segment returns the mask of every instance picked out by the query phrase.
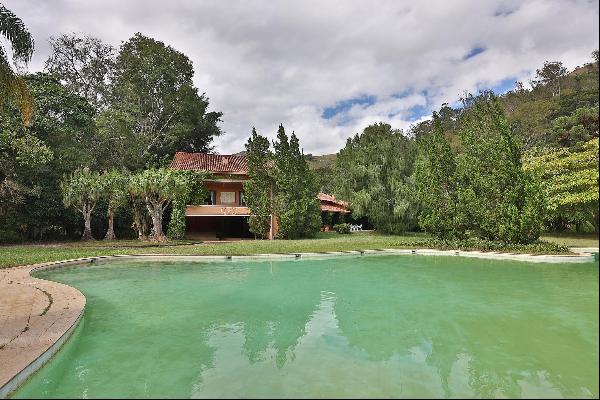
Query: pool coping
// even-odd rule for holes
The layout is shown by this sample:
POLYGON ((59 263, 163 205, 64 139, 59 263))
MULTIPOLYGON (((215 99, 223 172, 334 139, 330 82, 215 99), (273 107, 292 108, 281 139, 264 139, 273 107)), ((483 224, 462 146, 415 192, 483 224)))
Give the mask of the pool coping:
POLYGON ((0 302, 0 306, 8 303, 6 297, 13 296, 22 296, 25 302, 25 306, 17 304, 21 311, 29 306, 29 313, 10 313, 9 306, 5 306, 9 314, 0 315, 1 321, 8 321, 0 331, 0 339, 4 340, 6 333, 1 330, 12 327, 18 331, 23 322, 28 321, 18 334, 0 347, 0 364, 4 366, 0 374, 0 398, 6 398, 19 388, 25 381, 45 364, 67 341, 83 318, 86 301, 85 296, 77 289, 61 283, 35 278, 31 274, 39 271, 65 268, 116 260, 135 260, 158 261, 174 260, 185 261, 217 261, 282 260, 314 259, 344 256, 391 255, 457 256, 488 259, 554 263, 582 263, 596 260, 592 253, 583 252, 566 255, 540 255, 492 252, 425 249, 378 249, 314 253, 261 254, 249 255, 225 255, 221 256, 201 255, 144 254, 130 255, 99 256, 57 261, 0 269, 0 290, 0 302), (42 292, 45 296, 40 295, 37 291, 42 292), (34 314, 42 310, 41 314, 34 314))

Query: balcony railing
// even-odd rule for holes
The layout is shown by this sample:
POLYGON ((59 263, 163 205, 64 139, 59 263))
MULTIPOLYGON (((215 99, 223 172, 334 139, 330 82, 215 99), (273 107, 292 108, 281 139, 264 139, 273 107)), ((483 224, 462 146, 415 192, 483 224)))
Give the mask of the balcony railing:
POLYGON ((244 206, 211 205, 187 205, 186 208, 185 215, 188 216, 249 216, 250 212, 249 208, 244 206))

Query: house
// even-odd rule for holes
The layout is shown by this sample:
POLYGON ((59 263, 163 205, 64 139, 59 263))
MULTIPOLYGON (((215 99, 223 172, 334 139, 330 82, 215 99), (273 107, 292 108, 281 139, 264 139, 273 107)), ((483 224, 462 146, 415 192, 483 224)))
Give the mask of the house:
POLYGON ((324 225, 322 229, 323 230, 327 231, 331 229, 332 225, 342 222, 342 216, 350 214, 349 206, 348 203, 337 199, 332 195, 323 193, 319 193, 317 197, 319 197, 322 219, 324 225))
MULTIPOLYGON (((249 230, 248 221, 250 210, 245 204, 243 182, 249 179, 247 158, 243 155, 221 155, 217 154, 177 152, 169 167, 173 169, 211 172, 212 177, 204 182, 208 194, 203 204, 196 204, 186 205, 186 236, 207 240, 212 239, 239 238, 250 238, 254 237, 249 230)), ((344 214, 349 214, 348 204, 330 195, 320 193, 318 197, 321 203, 321 211, 344 214)), ((277 219, 271 215, 271 229, 269 235, 270 240, 277 235, 277 219)))

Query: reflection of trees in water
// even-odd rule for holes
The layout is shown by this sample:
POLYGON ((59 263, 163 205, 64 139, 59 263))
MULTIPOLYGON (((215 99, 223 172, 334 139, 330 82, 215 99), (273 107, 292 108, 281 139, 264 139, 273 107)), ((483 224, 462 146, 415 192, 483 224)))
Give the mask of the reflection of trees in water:
POLYGON ((283 266, 279 263, 251 263, 247 268, 233 263, 230 273, 237 276, 213 281, 215 296, 205 295, 205 303, 201 318, 211 324, 203 328, 204 337, 222 327, 238 326, 244 335, 244 352, 251 362, 263 361, 268 349, 275 352, 278 367, 283 367, 287 357, 293 357, 293 351, 300 337, 304 335, 305 325, 319 304, 320 294, 319 273, 306 274, 302 269, 291 266, 283 266), (244 271, 236 272, 236 268, 244 271))
POLYGON ((572 307, 564 307, 564 298, 576 296, 581 279, 567 279, 574 272, 558 268, 551 270, 542 266, 528 265, 528 271, 520 264, 507 264, 501 268, 488 266, 480 260, 475 261, 482 267, 463 259, 441 258, 436 264, 424 266, 405 266, 400 274, 388 269, 364 268, 345 275, 343 281, 335 281, 331 289, 337 293, 336 312, 342 335, 348 338, 350 344, 365 351, 373 360, 384 361, 399 357, 408 362, 414 349, 425 349, 425 363, 436 368, 446 396, 480 396, 485 397, 535 395, 581 396, 587 394, 585 387, 597 392, 597 388, 589 387, 590 382, 597 381, 598 357, 580 357, 576 350, 585 351, 594 348, 594 342, 586 339, 594 336, 597 350, 598 324, 590 321, 589 308, 582 307, 582 315, 573 315, 572 307), (369 321, 362 326, 356 321, 369 321), (556 343, 560 337, 566 342, 556 343))
MULTIPOLYGON (((431 396, 510 397, 545 395, 584 396, 586 384, 592 393, 598 389, 589 386, 598 370, 593 357, 580 357, 581 353, 597 346, 597 321, 589 321, 589 308, 574 309, 567 298, 579 292, 591 293, 598 282, 585 283, 571 277, 573 270, 507 263, 498 269, 486 261, 455 258, 442 258, 422 264, 409 257, 395 259, 396 264, 390 269, 381 259, 364 257, 356 267, 348 259, 328 260, 314 266, 305 262, 229 264, 206 268, 198 277, 202 285, 192 307, 178 314, 179 319, 194 319, 194 328, 203 335, 194 352, 202 359, 197 388, 217 387, 219 376, 229 376, 233 369, 244 372, 240 390, 249 387, 248 376, 276 390, 295 385, 291 376, 321 383, 326 377, 340 386, 361 384, 357 393, 366 393, 371 385, 382 390, 371 395, 423 393, 431 396)), ((156 290, 169 290, 169 281, 163 280, 156 290)))

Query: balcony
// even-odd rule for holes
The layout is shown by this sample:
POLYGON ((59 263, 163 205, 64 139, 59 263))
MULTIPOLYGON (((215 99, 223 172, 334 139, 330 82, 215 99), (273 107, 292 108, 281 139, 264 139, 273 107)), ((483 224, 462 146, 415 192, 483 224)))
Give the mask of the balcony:
POLYGON ((249 216, 250 212, 249 208, 244 206, 237 206, 215 205, 187 205, 186 208, 185 215, 189 217, 194 216, 249 216))

